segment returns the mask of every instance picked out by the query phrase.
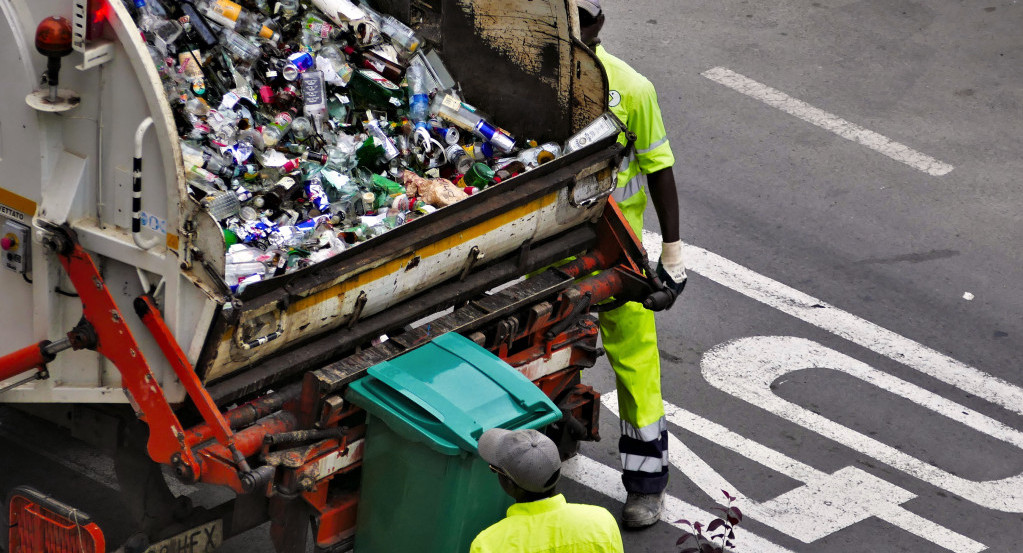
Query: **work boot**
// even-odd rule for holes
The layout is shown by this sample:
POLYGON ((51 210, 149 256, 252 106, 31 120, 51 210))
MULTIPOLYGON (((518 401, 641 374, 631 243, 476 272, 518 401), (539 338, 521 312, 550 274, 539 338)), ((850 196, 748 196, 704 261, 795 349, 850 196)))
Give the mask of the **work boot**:
POLYGON ((623 508, 623 512, 622 517, 624 526, 628 528, 644 528, 652 525, 659 521, 663 510, 663 504, 664 490, 659 493, 654 494, 632 493, 628 493, 627 500, 623 508))

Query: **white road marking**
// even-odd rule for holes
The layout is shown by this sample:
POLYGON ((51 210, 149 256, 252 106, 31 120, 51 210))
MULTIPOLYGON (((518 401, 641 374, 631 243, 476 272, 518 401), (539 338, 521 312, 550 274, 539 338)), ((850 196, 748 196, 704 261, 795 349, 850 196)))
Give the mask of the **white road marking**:
POLYGON ((716 67, 701 73, 704 77, 751 97, 805 121, 874 150, 904 164, 933 176, 942 176, 952 171, 954 167, 879 134, 824 111, 796 98, 723 67, 716 67))
POLYGON ((703 355, 701 367, 704 378, 715 387, 745 401, 906 473, 986 508, 1007 512, 1023 512, 1023 474, 997 480, 978 482, 960 477, 842 425, 776 395, 769 387, 783 375, 802 369, 823 368, 842 372, 914 402, 935 412, 1023 450, 1023 433, 970 409, 869 366, 858 360, 806 339, 791 337, 755 337, 736 340, 714 347, 703 355))
MULTIPOLYGON (((824 473, 730 430, 720 425, 684 409, 666 403, 666 417, 671 423, 741 455, 779 473, 801 482, 807 482, 824 474, 824 473)), ((935 542, 954 551, 978 551, 985 549, 983 545, 897 506, 890 510, 880 509, 877 514, 881 518, 916 535, 935 542)), ((706 481, 709 477, 704 474, 691 474, 703 468, 698 465, 693 465, 682 470, 695 482, 706 481)), ((736 495, 742 491, 736 490, 736 495)))
MULTIPOLYGON (((619 470, 605 465, 590 458, 579 455, 565 462, 562 466, 563 475, 623 503, 627 497, 621 482, 621 474, 619 470)), ((665 510, 662 516, 662 520, 680 529, 688 531, 690 530, 674 521, 686 519, 694 522, 698 521, 706 524, 718 516, 670 495, 665 495, 665 510)), ((732 551, 739 553, 795 553, 790 550, 767 540, 745 529, 740 525, 735 528, 735 547, 732 551)))
MULTIPOLYGON (((894 360, 902 364, 1015 413, 1023 414, 1023 389, 1003 379, 985 373, 916 342, 840 309, 699 247, 686 245, 684 249, 685 263, 690 270, 737 292, 894 360)), ((658 234, 644 230, 643 241, 650 259, 658 259, 660 252, 661 238, 658 234)))
MULTIPOLYGON (((917 496, 910 492, 855 467, 845 467, 831 474, 813 468, 686 410, 665 401, 666 419, 672 423, 804 484, 769 501, 756 501, 737 489, 673 435, 669 432, 669 456, 671 464, 680 470, 711 498, 724 488, 738 498, 736 504, 746 515, 805 543, 811 543, 872 516, 886 521, 915 535, 956 553, 978 553, 987 549, 985 545, 910 512, 899 505, 917 496)), ((617 414, 617 393, 612 392, 602 396, 602 403, 617 414)))

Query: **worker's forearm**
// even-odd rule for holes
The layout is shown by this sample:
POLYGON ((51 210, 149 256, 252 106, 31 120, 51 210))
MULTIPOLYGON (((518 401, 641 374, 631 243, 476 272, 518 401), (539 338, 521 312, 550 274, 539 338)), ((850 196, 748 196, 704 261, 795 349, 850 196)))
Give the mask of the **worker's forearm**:
POLYGON ((680 224, 678 196, 672 169, 669 167, 647 175, 648 185, 651 195, 651 199, 657 214, 662 236, 664 242, 674 242, 680 240, 680 224))

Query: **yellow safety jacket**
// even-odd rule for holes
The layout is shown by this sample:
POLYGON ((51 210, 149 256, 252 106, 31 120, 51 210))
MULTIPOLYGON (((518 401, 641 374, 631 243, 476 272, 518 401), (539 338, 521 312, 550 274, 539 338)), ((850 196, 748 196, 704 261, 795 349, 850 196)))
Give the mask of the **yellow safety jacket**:
POLYGON ((617 523, 612 515, 602 507, 568 503, 562 493, 549 498, 532 502, 517 503, 508 508, 507 517, 489 527, 479 534, 472 543, 469 553, 624 553, 623 544, 617 523))
MULTIPOLYGON (((618 188, 614 195, 622 210, 635 232, 640 233, 642 229, 641 216, 646 204, 646 175, 673 166, 675 160, 669 143, 655 89, 651 82, 623 61, 607 52, 599 43, 594 51, 608 74, 609 88, 609 108, 636 137, 633 149, 624 159, 618 173, 618 188), (635 209, 628 209, 635 204, 635 209)), ((625 146, 627 140, 623 132, 618 142, 625 146)))

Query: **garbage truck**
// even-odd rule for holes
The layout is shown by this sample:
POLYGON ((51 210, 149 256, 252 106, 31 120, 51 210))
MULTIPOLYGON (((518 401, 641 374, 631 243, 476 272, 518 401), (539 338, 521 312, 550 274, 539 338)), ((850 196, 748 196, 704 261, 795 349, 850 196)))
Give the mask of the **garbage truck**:
MULTIPOLYGON (((7 551, 210 551, 225 539, 269 521, 269 538, 279 552, 350 550, 354 544, 367 417, 345 392, 372 367, 415 350, 443 335, 455 332, 515 369, 554 402, 562 416, 545 429, 568 458, 581 440, 598 439, 599 394, 580 382, 579 373, 600 355, 595 312, 632 300, 665 310, 675 298, 650 269, 644 251, 611 199, 618 167, 629 145, 624 127, 607 109, 607 76, 594 54, 579 41, 575 0, 506 0, 242 1, 1 0, 0 66, 5 94, 0 107, 0 211, 4 332, 0 338, 0 407, 28 412, 112 452, 123 502, 137 518, 131 538, 107 544, 102 525, 74 507, 74 499, 37 481, 6 489, 7 551), (459 201, 423 209, 378 234, 346 240, 345 225, 371 217, 371 202, 346 214, 325 206, 317 187, 290 196, 336 249, 315 259, 298 245, 256 278, 229 278, 248 195, 195 177, 214 173, 216 155, 235 155, 236 170, 251 155, 263 155, 257 169, 287 180, 288 168, 272 166, 267 122, 244 154, 226 141, 198 169, 184 132, 196 132, 203 121, 183 121, 182 100, 197 97, 203 84, 179 78, 199 51, 168 45, 179 32, 214 45, 233 39, 246 27, 261 38, 239 43, 241 48, 284 49, 285 63, 265 71, 308 71, 308 49, 283 44, 288 32, 325 45, 339 29, 354 37, 328 94, 343 105, 345 85, 387 74, 386 61, 423 65, 432 84, 429 100, 456 90, 475 125, 460 128, 471 141, 440 157, 445 162, 467 154, 492 164, 552 141, 558 154, 495 178, 482 167, 485 186, 468 186, 474 163, 460 175, 447 174, 459 201), (167 474, 184 486, 213 485, 231 490, 234 497, 215 508, 199 508, 169 490, 167 474), (368 54, 399 39, 400 28, 411 31, 400 55, 380 62, 368 54), (228 219, 214 209, 224 197, 235 205, 228 219), (177 77, 162 65, 181 61, 177 77)), ((382 143, 394 137, 407 160, 423 127, 416 179, 424 174, 453 125, 417 118, 407 76, 390 84, 402 93, 388 98, 414 126, 406 142, 395 119, 377 139, 371 130, 394 109, 358 112, 337 103, 310 108, 320 76, 299 76, 304 112, 322 134, 355 126, 374 164, 388 157, 382 143)), ((259 103, 263 87, 241 94, 221 88, 217 101, 194 102, 213 125, 213 105, 259 103)), ((211 90, 246 59, 230 57, 223 57, 197 70, 211 90)), ((300 180, 336 176, 311 161, 331 157, 298 148, 300 180)), ((379 163, 371 179, 400 180, 408 162, 379 163)), ((267 228, 299 228, 292 211, 282 208, 267 228)), ((404 207, 420 205, 417 195, 404 188, 404 207)), ((255 192, 270 200, 276 187, 255 192)), ((269 243, 266 234, 245 247, 269 243)))

